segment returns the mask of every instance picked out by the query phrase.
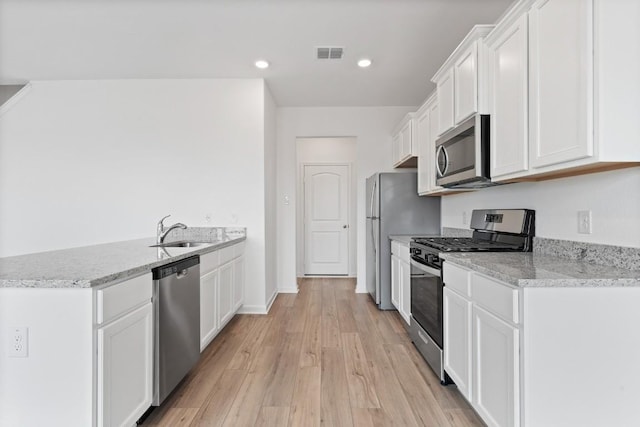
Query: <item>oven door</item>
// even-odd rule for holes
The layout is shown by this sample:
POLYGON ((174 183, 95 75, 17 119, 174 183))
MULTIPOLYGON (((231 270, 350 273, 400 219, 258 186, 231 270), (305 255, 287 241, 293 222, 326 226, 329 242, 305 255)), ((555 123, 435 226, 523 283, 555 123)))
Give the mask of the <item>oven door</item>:
POLYGON ((423 264, 411 259, 411 313, 414 320, 418 322, 423 329, 427 332, 441 349, 443 346, 443 283, 441 277, 441 270, 423 264))

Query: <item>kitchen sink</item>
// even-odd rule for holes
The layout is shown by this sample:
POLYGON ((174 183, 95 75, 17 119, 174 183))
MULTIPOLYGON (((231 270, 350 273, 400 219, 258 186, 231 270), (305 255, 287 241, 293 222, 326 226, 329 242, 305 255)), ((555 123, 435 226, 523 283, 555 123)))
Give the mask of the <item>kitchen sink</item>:
POLYGON ((152 247, 159 247, 163 248, 176 247, 185 248, 202 246, 210 243, 203 242, 187 241, 176 241, 174 242, 167 242, 149 246, 152 247))

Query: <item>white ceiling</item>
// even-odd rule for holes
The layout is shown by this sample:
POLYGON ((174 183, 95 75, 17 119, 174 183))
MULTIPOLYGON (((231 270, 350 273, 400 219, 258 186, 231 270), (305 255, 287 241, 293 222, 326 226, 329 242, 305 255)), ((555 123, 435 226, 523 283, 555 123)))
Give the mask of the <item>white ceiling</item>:
POLYGON ((172 78, 265 78, 279 106, 418 106, 433 88, 430 78, 474 24, 492 24, 510 4, 510 0, 0 0, 0 83, 11 83, 29 80, 79 79, 172 78), (345 46, 344 60, 337 62, 315 60, 315 46, 345 46), (354 62, 365 56, 374 60, 370 69, 359 69, 354 62), (259 71, 252 63, 259 58, 270 60, 271 68, 259 71))

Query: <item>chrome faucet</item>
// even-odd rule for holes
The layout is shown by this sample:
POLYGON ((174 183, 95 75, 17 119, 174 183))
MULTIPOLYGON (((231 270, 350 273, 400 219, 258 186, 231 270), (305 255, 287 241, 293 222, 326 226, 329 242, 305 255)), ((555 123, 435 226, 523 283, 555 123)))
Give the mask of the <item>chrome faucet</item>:
POLYGON ((176 223, 172 225, 165 229, 163 222, 166 218, 170 217, 172 215, 167 215, 160 220, 157 225, 157 244, 162 244, 167 234, 174 229, 178 228, 185 229, 188 227, 185 224, 181 223, 176 223))

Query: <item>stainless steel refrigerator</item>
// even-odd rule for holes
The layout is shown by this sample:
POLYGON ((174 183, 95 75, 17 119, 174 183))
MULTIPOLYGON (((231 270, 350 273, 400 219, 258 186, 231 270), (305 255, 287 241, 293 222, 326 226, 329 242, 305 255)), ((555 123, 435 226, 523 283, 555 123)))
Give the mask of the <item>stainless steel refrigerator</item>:
POLYGON ((406 173, 377 173, 368 178, 366 182, 367 199, 366 240, 367 255, 366 260, 366 272, 367 290, 381 310, 394 309, 391 301, 391 255, 389 235, 440 235, 440 197, 417 196, 417 173, 413 172, 406 173))

